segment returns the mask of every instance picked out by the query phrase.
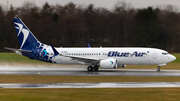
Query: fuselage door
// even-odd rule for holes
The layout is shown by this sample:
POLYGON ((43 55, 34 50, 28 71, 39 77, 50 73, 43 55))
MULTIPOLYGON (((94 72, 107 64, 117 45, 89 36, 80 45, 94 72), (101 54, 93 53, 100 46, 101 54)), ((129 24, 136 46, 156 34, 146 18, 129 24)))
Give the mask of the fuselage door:
POLYGON ((157 51, 153 51, 153 59, 156 59, 157 57, 157 51))

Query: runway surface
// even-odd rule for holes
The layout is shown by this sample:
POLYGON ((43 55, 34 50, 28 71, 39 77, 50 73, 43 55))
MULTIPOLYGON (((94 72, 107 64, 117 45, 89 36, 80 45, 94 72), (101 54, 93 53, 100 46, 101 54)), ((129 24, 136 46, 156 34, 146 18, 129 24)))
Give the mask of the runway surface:
POLYGON ((39 69, 35 69, 17 70, 0 70, 0 75, 41 75, 58 76, 138 76, 155 77, 180 77, 180 70, 162 70, 159 72, 158 72, 155 70, 148 70, 132 69, 103 69, 96 72, 90 72, 85 69, 60 69, 56 68, 50 69, 52 68, 46 69, 48 68, 44 69, 43 68, 39 69))
POLYGON ((0 84, 0 88, 142 88, 159 87, 180 87, 180 82, 120 82, 118 83, 60 83, 44 84, 0 84))
POLYGON ((155 77, 180 77, 180 70, 165 70, 163 69, 159 72, 156 71, 156 68, 152 69, 99 69, 99 71, 93 72, 91 72, 87 71, 87 67, 86 66, 70 65, 34 65, 36 66, 31 65, 23 64, 25 65, 19 64, 15 64, 11 65, 7 64, 8 65, 0 65, 0 75, 39 75, 56 76, 138 76, 155 77))

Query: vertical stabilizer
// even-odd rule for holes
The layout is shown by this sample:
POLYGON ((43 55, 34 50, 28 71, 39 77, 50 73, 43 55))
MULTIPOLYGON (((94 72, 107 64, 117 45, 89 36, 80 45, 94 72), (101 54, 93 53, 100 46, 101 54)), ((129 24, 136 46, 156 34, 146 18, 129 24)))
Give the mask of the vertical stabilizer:
POLYGON ((40 46, 41 43, 40 43, 32 33, 26 26, 22 21, 22 20, 18 18, 14 18, 14 21, 15 27, 19 41, 20 47, 20 49, 28 50, 35 49, 35 48, 40 46))

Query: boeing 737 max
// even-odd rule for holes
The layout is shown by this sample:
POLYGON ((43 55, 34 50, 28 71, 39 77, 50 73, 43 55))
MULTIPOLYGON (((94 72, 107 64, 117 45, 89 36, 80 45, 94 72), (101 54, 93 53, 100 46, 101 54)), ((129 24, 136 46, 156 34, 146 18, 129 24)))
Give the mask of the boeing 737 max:
POLYGON ((160 67, 176 59, 174 56, 163 50, 154 48, 138 48, 134 47, 128 48, 99 48, 56 48, 51 45, 46 45, 38 41, 34 35, 32 33, 21 20, 22 19, 14 18, 14 22, 18 37, 20 45, 20 49, 6 48, 7 49, 12 50, 19 54, 27 57, 31 59, 34 59, 51 63, 64 64, 75 64, 88 65, 87 70, 90 71, 98 71, 99 67, 102 69, 113 69, 125 67, 127 65, 158 65, 157 71, 159 72, 160 70, 159 66, 160 67))

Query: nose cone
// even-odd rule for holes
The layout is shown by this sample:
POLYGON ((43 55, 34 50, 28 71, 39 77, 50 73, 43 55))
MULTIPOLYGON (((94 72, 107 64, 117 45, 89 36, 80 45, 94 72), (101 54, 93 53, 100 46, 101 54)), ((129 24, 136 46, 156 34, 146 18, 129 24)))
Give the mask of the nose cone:
POLYGON ((170 55, 169 58, 170 62, 174 61, 175 59, 176 61, 176 57, 172 55, 170 55))

